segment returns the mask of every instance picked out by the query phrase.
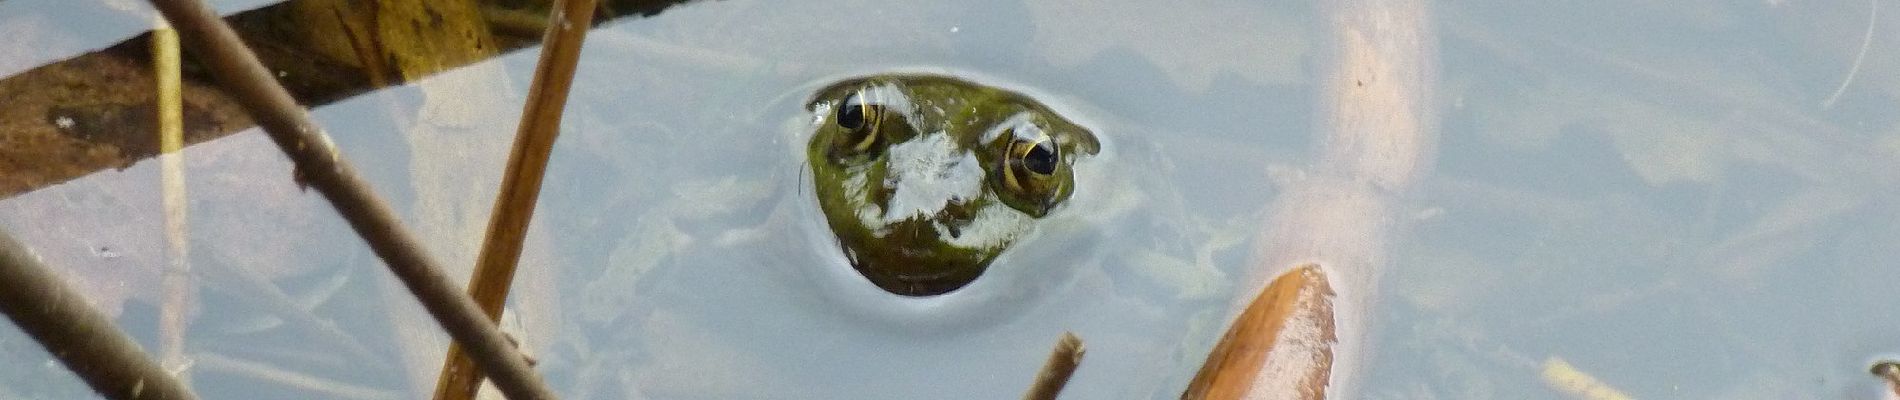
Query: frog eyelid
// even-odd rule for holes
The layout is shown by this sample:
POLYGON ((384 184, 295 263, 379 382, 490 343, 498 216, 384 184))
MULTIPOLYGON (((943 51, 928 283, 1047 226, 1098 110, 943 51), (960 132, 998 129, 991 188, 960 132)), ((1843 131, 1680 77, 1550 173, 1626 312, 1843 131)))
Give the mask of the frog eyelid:
POLYGON ((1002 164, 1003 170, 1001 174, 1005 188, 1016 193, 1026 193, 1030 188, 1025 185, 1025 179, 1046 178, 1054 176, 1062 162, 1060 148, 1051 136, 1039 130, 1034 138, 1014 138, 1006 148, 1006 153, 1002 164), (1039 171, 1036 166, 1031 166, 1028 157, 1038 149, 1044 149, 1053 159, 1044 164, 1044 171, 1039 171), (1021 175, 1034 175, 1027 177, 1021 175))
POLYGON ((1040 176, 1047 176, 1055 174, 1057 164, 1061 161, 1061 151, 1052 138, 1045 133, 1039 133, 1034 139, 1018 140, 1011 144, 1009 156, 1012 164, 1019 165, 1024 169, 1040 176), (1046 163, 1037 162, 1034 164, 1043 164, 1041 170, 1032 164, 1030 157, 1039 149, 1044 151, 1051 160, 1046 163))
MULTIPOLYGON (((877 138, 881 133, 881 126, 883 119, 881 107, 876 106, 867 101, 860 100, 858 107, 861 107, 861 112, 864 116, 866 125, 861 127, 864 133, 859 141, 852 146, 854 150, 861 153, 870 150, 875 143, 877 138)), ((847 104, 846 107, 851 106, 847 104)))
POLYGON ((841 139, 849 141, 847 146, 835 147, 839 149, 847 149, 854 154, 864 154, 872 151, 882 135, 882 125, 885 118, 883 114, 886 110, 882 100, 868 88, 859 88, 847 94, 836 103, 833 119, 833 123, 847 134, 841 139))
POLYGON ((1063 156, 1059 146, 1052 139, 1045 135, 1026 147, 1021 157, 1026 169, 1043 176, 1053 175, 1057 170, 1058 164, 1062 162, 1063 156))
POLYGON ((1004 163, 1002 172, 1003 182, 1006 188, 1007 189, 1013 192, 1020 192, 1024 190, 1022 185, 1015 173, 1013 168, 1007 159, 1004 163))

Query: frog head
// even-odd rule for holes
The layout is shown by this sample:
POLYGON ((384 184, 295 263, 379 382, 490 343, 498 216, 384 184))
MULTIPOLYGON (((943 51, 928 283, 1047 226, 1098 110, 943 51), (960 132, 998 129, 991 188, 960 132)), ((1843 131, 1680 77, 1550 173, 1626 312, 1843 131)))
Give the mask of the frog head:
POLYGON ((946 76, 926 75, 882 75, 847 80, 821 89, 808 104, 815 130, 807 150, 817 199, 850 264, 872 283, 892 293, 910 296, 938 295, 962 288, 982 274, 992 260, 1035 226, 1037 221, 1059 207, 1073 193, 1075 161, 1099 151, 1100 144, 1091 132, 1022 94, 946 76))

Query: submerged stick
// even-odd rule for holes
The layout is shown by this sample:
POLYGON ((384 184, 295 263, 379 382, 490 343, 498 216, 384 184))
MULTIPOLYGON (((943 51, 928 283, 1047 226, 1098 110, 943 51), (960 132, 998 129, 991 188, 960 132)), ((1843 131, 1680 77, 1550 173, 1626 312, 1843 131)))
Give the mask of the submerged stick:
POLYGON ((1276 278, 1233 322, 1182 395, 1182 399, 1244 399, 1259 393, 1269 393, 1268 398, 1324 399, 1333 363, 1332 345, 1335 341, 1333 303, 1334 292, 1324 271, 1317 266, 1308 264, 1287 272, 1276 278))
MULTIPOLYGON (((520 258, 552 148, 558 135, 561 119, 586 33, 590 28, 595 0, 560 0, 549 16, 543 47, 524 107, 517 133, 495 202, 482 248, 469 284, 469 293, 491 322, 499 319, 520 258)), ((463 355, 459 345, 452 343, 437 382, 435 400, 471 400, 479 387, 481 372, 463 355)))
POLYGON ((323 344, 343 349, 348 355, 365 361, 378 359, 378 355, 372 352, 350 334, 344 331, 331 321, 319 317, 310 310, 293 299, 279 286, 248 266, 214 263, 203 266, 205 270, 199 273, 198 277, 205 280, 203 287, 228 290, 232 295, 242 298, 253 306, 282 318, 291 328, 306 331, 323 344))
POLYGON ((1077 368, 1085 352, 1082 342, 1072 332, 1064 332, 1029 389, 1023 396, 1023 400, 1054 400, 1070 379, 1077 368))
POLYGON ((40 258, 5 232, 0 231, 0 289, 0 308, 8 317, 102 396, 114 399, 196 399, 195 395, 144 353, 134 341, 115 326, 111 319, 86 303, 84 294, 70 287, 41 262, 40 258))
POLYGON ((1428 174, 1437 150, 1435 97, 1437 46, 1427 2, 1421 0, 1340 0, 1319 2, 1322 39, 1316 47, 1315 134, 1313 163, 1300 173, 1275 182, 1281 192, 1268 208, 1268 223, 1256 242, 1260 250, 1244 284, 1262 300, 1280 305, 1237 305, 1248 319, 1255 308, 1290 310, 1277 314, 1267 313, 1282 327, 1241 331, 1240 321, 1229 331, 1233 342, 1264 343, 1273 347, 1260 351, 1260 357, 1231 360, 1217 347, 1201 374, 1229 377, 1209 390, 1207 398, 1357 398, 1358 365, 1366 357, 1372 315, 1381 269, 1388 267, 1392 237, 1403 231, 1406 219, 1399 215, 1403 198, 1428 174), (1277 290, 1299 294, 1271 299, 1277 290), (1292 288, 1254 292, 1260 286, 1292 288), (1312 301, 1308 293, 1328 293, 1312 301))
POLYGON ((1591 375, 1576 368, 1561 358, 1551 357, 1544 362, 1541 376, 1550 387, 1568 394, 1573 398, 1587 400, 1629 400, 1633 398, 1611 385, 1602 381, 1591 375))
POLYGON ((240 359, 215 353, 201 353, 195 361, 205 370, 212 371, 275 383, 320 394, 323 398, 338 399, 391 400, 402 399, 401 394, 395 391, 363 386, 333 379, 316 376, 278 366, 270 363, 240 359))
POLYGON ((393 209, 374 195, 367 183, 340 156, 331 141, 320 130, 237 37, 234 31, 200 0, 151 0, 152 4, 177 26, 180 36, 198 50, 220 83, 237 99, 295 165, 301 180, 323 194, 456 342, 468 347, 477 364, 494 376, 497 386, 512 399, 554 399, 554 393, 535 375, 524 358, 484 316, 472 300, 462 293, 429 256, 421 251, 415 235, 401 225, 393 209))
POLYGON ((1875 27, 1877 23, 1878 13, 1880 0, 1870 0, 1870 6, 1869 21, 1865 30, 1863 40, 1849 71, 1835 90, 1822 103, 1822 109, 1831 109, 1854 80, 1865 59, 1874 36, 1875 27))

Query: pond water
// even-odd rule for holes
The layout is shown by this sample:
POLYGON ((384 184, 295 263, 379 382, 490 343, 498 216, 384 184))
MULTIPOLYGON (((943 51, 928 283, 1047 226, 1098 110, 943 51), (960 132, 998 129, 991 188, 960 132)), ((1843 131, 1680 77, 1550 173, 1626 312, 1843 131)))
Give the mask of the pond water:
MULTIPOLYGON (((549 382, 570 398, 1007 398, 1019 396, 1062 331, 1083 338, 1088 354, 1066 392, 1068 398, 1174 398, 1212 347, 1251 267, 1278 183, 1310 165, 1314 134, 1316 11, 1307 5, 1228 1, 1157 5, 1059 1, 831 2, 732 1, 685 4, 652 18, 623 20, 591 33, 525 257, 552 277, 517 287, 524 336, 549 382), (813 90, 842 78, 892 71, 947 73, 1028 93, 1093 130, 1105 143, 1101 154, 1078 163, 1077 193, 966 290, 926 300, 887 295, 851 272, 818 214, 804 155, 810 117, 802 106, 813 90)), ((1900 314, 1885 311, 1900 272, 1890 254, 1900 239, 1900 90, 1900 9, 1874 3, 1613 2, 1554 6, 1475 1, 1434 4, 1441 63, 1434 107, 1441 117, 1435 171, 1403 198, 1371 318, 1372 349, 1358 374, 1362 398, 1551 398, 1572 395, 1545 376, 1557 361, 1631 396, 1673 398, 1879 398, 1882 387, 1865 369, 1873 359, 1900 355, 1900 314)), ((205 286, 190 336, 194 383, 207 397, 412 397, 405 375, 437 367, 388 355, 440 334, 402 320, 416 307, 383 283, 391 278, 319 197, 292 184, 288 164, 254 130, 187 149, 195 282, 205 286), (331 381, 323 384, 259 377, 260 364, 331 381), (335 334, 300 319, 301 309, 338 326, 335 334)), ((71 274, 149 348, 157 344, 155 280, 164 245, 155 163, 147 162, 0 201, 0 224, 71 274)), ((441 100, 415 85, 374 93, 314 110, 346 154, 413 223, 428 223, 425 201, 444 185, 415 171, 429 159, 480 166, 462 173, 495 175, 536 56, 528 50, 420 83, 502 75, 492 126, 460 127, 488 153, 409 147, 410 118, 441 100)), ((37 353, 0 362, 0 397, 70 397, 86 389, 9 324, 0 347, 37 353)))

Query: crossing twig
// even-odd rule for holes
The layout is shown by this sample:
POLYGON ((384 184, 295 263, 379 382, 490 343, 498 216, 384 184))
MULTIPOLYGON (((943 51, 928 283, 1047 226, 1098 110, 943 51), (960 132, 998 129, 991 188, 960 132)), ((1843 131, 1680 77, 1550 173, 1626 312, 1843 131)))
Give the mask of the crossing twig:
MULTIPOLYGON (((561 118, 585 35, 591 24, 595 0, 559 0, 550 14, 543 47, 524 108, 517 134, 494 205, 484 242, 469 284, 469 293, 491 322, 499 319, 515 272, 549 158, 559 130, 561 118)), ((464 355, 460 345, 451 343, 437 382, 435 400, 470 400, 479 386, 481 373, 464 355)))
POLYGON ((553 392, 534 374, 521 354, 515 351, 475 305, 420 247, 415 235, 401 225, 393 209, 374 195, 365 181, 341 157, 328 137, 324 136, 303 110, 237 37, 234 31, 200 0, 150 0, 175 26, 184 42, 192 47, 226 90, 232 94, 295 164, 300 180, 322 193, 458 344, 465 345, 481 369, 488 371, 505 394, 514 399, 554 398, 553 392))
POLYGON ((1078 366, 1084 354, 1085 350, 1080 339, 1070 332, 1064 332, 1058 341, 1041 371, 1037 375, 1029 390, 1024 394, 1023 399, 1028 400, 1054 400, 1069 380, 1078 366))
POLYGON ((140 349, 139 345, 115 326, 110 318, 87 304, 82 293, 69 286, 42 264, 41 259, 5 232, 0 232, 0 289, 0 310, 102 396, 115 399, 196 399, 195 394, 168 373, 140 349))

